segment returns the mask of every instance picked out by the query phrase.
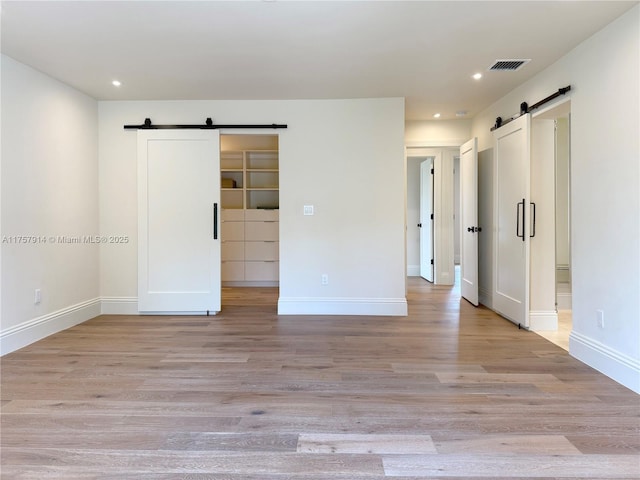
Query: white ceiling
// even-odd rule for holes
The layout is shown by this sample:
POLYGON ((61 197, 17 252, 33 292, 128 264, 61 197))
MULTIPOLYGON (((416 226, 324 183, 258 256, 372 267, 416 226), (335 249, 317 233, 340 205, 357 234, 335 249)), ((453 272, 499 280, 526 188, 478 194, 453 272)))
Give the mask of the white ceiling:
POLYGON ((24 1, 1 1, 1 52, 64 82, 99 100, 203 99, 266 99, 406 97, 406 119, 431 119, 434 113, 441 112, 443 118, 453 118, 459 109, 474 115, 549 65, 639 2, 587 1, 553 1, 549 2, 375 1, 344 2, 234 1, 51 1, 38 2, 24 1), (533 59, 518 72, 486 72, 495 59, 533 59), (475 82, 470 76, 476 72, 484 72, 484 79, 475 82), (115 77, 123 83, 118 89, 110 84, 115 77))

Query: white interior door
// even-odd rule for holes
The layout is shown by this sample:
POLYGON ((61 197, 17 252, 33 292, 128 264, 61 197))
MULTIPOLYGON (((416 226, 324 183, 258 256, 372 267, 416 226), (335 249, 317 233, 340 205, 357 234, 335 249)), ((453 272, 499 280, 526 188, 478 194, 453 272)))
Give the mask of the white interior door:
POLYGON ((477 166, 478 162, 477 155, 477 138, 473 138, 460 147, 460 212, 461 220, 459 224, 461 228, 460 234, 461 240, 461 257, 460 262, 461 296, 474 305, 478 306, 478 236, 481 229, 478 225, 478 206, 477 179, 478 175, 477 166))
POLYGON ((219 311, 221 304, 219 218, 220 214, 219 131, 213 130, 138 130, 138 308, 140 312, 162 312, 199 313, 219 311))
POLYGON ((420 221, 419 225, 420 229, 420 276, 424 278, 430 282, 434 282, 434 253, 433 230, 433 197, 434 193, 433 178, 433 159, 430 158, 420 163, 420 221))
POLYGON ((494 277, 494 307, 497 312, 517 324, 529 329, 529 266, 530 164, 530 115, 526 114, 516 119, 494 131, 495 176, 494 181, 495 228, 494 259, 495 264, 494 277))

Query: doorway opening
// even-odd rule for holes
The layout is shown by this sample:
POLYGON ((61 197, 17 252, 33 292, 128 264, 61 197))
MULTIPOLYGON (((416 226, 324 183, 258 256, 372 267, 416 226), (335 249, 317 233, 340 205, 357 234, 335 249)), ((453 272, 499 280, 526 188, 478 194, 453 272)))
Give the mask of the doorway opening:
POLYGON ((459 148, 443 147, 432 148, 408 147, 406 158, 407 223, 406 228, 407 276, 421 276, 438 285, 454 285, 454 235, 457 225, 454 215, 455 202, 454 187, 454 157, 459 154, 459 148))
POLYGON ((568 351, 569 347, 569 338, 572 328, 571 243, 571 200, 570 182, 571 176, 571 151, 570 147, 571 115, 571 101, 566 101, 535 118, 554 122, 554 145, 555 183, 554 187, 555 205, 555 281, 556 305, 558 316, 558 330, 540 331, 536 332, 553 343, 568 351))
POLYGON ((221 261, 222 305, 273 305, 276 309, 279 291, 279 135, 239 134, 220 134, 221 223, 221 261))

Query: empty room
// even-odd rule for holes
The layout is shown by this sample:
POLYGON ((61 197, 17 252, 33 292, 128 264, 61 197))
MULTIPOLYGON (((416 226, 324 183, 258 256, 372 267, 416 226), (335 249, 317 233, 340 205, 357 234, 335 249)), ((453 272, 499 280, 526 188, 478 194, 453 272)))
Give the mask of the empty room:
POLYGON ((425 1, 268 1, 2 1, 1 7, 0 320, 0 474, 2 479, 135 480, 434 479, 638 479, 640 472, 640 7, 637 1, 425 1))

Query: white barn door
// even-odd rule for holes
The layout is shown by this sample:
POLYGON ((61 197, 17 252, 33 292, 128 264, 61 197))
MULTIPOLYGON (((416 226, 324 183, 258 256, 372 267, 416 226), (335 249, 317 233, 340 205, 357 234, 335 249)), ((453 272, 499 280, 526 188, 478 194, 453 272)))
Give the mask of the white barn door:
POLYGON ((478 173, 477 138, 473 138, 460 147, 460 212, 461 220, 459 224, 461 228, 460 236, 461 240, 461 257, 460 262, 461 296, 474 305, 478 306, 478 235, 480 231, 478 224, 478 192, 477 181, 478 173))
POLYGON ((218 130, 138 130, 138 308, 139 312, 178 313, 190 313, 219 312, 221 303, 219 219, 220 198, 219 135, 218 130))
POLYGON ((495 207, 494 276, 494 309, 508 319, 525 328, 529 328, 529 268, 530 230, 529 225, 530 217, 530 114, 525 114, 494 131, 495 178, 494 176, 495 207))

